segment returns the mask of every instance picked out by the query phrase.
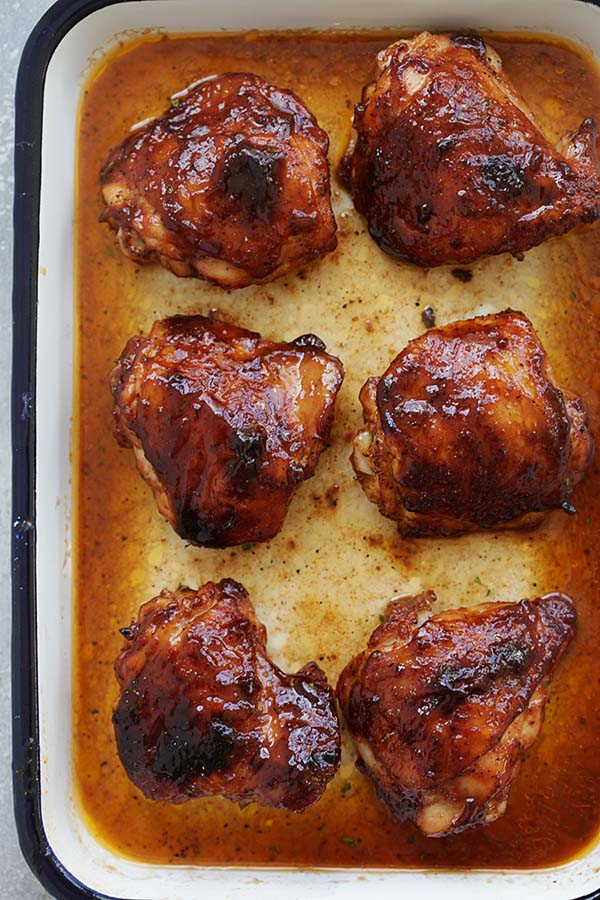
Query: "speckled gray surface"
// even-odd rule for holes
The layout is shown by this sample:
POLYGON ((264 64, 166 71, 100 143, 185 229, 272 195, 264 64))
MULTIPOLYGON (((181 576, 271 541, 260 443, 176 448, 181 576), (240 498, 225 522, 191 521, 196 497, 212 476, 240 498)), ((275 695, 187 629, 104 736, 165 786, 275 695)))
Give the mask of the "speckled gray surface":
MULTIPOLYGON (((5 475, 0 481, 1 521, 6 524, 0 533, 1 570, 0 575, 4 589, 0 597, 0 620, 7 624, 10 617, 10 537, 8 525, 10 521, 10 447, 9 443, 10 401, 10 349, 12 241, 12 203, 14 91, 17 68, 23 45, 36 22, 51 3, 47 0, 0 0, 0 131, 4 136, 0 144, 0 295, 2 320, 5 324, 1 332, 0 373, 0 464, 5 475)), ((0 838, 2 868, 0 894, 8 900, 40 900, 49 896, 30 872, 19 851, 12 813, 10 679, 10 633, 6 624, 0 631, 0 838)))

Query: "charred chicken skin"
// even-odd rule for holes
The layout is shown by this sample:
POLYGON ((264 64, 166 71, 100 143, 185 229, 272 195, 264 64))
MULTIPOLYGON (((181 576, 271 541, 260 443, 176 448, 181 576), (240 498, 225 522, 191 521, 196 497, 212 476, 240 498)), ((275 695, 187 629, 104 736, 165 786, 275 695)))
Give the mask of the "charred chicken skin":
POLYGON ((387 254, 426 267, 452 263, 469 263, 486 256, 506 252, 517 256, 554 235, 561 235, 581 223, 589 223, 600 217, 600 171, 597 153, 598 132, 593 119, 585 119, 576 133, 565 135, 558 147, 553 147, 536 124, 533 116, 504 73, 499 55, 477 35, 421 34, 411 39, 396 42, 378 55, 378 79, 364 87, 362 101, 355 109, 353 134, 340 171, 351 191, 356 209, 366 217, 371 236, 387 254))
POLYGON ((200 276, 223 287, 236 288, 270 280, 304 265, 336 249, 336 226, 331 207, 327 136, 299 98, 289 91, 279 89, 254 74, 232 73, 205 78, 183 95, 174 98, 168 112, 133 131, 120 145, 111 151, 100 176, 105 207, 102 217, 116 229, 121 250, 134 261, 156 260, 179 276, 200 276))
POLYGON ((587 430, 587 415, 580 399, 558 389, 544 350, 529 320, 521 312, 509 311, 457 322, 430 330, 408 344, 380 378, 369 378, 360 394, 366 426, 355 438, 352 462, 363 489, 382 514, 397 521, 400 532, 406 536, 445 535, 489 528, 524 527, 538 524, 549 509, 560 508, 575 513, 570 499, 575 485, 582 479, 593 455, 593 441, 587 430))
POLYGON ((296 486, 312 475, 329 437, 336 397, 344 375, 340 361, 326 353, 323 343, 313 335, 305 335, 290 343, 273 343, 257 334, 200 316, 171 318, 155 323, 148 337, 131 338, 111 376, 115 433, 122 446, 133 447, 139 472, 153 490, 159 510, 183 539, 202 546, 219 547, 269 540, 279 531, 296 486))
POLYGON ((426 619, 436 595, 427 591, 417 597, 392 600, 388 607, 385 621, 372 633, 367 650, 351 661, 340 676, 336 692, 359 754, 358 765, 370 775, 381 799, 387 803, 397 821, 412 820, 426 836, 437 837, 460 832, 473 825, 492 822, 505 812, 510 789, 519 771, 524 753, 534 743, 542 726, 546 696, 545 684, 575 634, 576 614, 570 598, 558 593, 518 603, 487 603, 468 609, 455 609, 426 619))
POLYGON ((192 798, 220 795, 243 804, 251 801, 299 813, 318 800, 340 766, 340 734, 333 693, 322 670, 312 661, 294 676, 283 673, 267 656, 265 627, 259 622, 245 588, 230 579, 193 589, 183 588, 174 593, 165 590, 141 608, 137 622, 122 630, 127 642, 114 665, 121 692, 113 717, 118 752, 126 773, 147 798, 179 804, 192 798))

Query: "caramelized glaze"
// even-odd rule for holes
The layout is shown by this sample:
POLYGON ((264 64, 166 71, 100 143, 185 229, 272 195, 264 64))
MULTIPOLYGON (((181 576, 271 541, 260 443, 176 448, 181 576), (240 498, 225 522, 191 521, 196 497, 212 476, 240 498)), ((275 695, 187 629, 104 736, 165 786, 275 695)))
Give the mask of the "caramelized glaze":
MULTIPOLYGON (((177 38, 152 37, 122 46, 90 75, 82 97, 78 151, 78 197, 76 210, 78 343, 76 365, 78 416, 75 422, 74 769, 81 809, 98 838, 123 855, 162 863, 262 865, 527 868, 567 861, 595 839, 600 821, 600 655, 599 553, 600 485, 598 458, 575 493, 576 517, 553 512, 535 533, 472 534, 460 538, 400 540, 394 523, 383 518, 353 478, 349 462, 352 437, 362 424, 359 389, 373 372, 383 372, 400 347, 423 332, 423 311, 438 324, 513 307, 524 311, 538 332, 559 384, 585 400, 593 434, 598 434, 600 381, 600 237, 597 224, 531 250, 521 264, 506 254, 457 271, 442 267, 425 272, 381 254, 337 180, 333 184, 339 239, 338 250, 300 275, 230 294, 194 279, 178 279, 157 265, 136 266, 123 259, 110 230, 97 222, 103 206, 97 178, 109 148, 118 145, 131 124, 162 113, 166 97, 203 76, 226 71, 252 71, 283 88, 292 87, 330 136, 332 167, 337 164, 348 142, 353 105, 374 73, 373 58, 399 34, 252 34, 177 38), (123 642, 118 630, 136 617, 140 605, 163 590, 228 577, 241 581, 254 599, 258 617, 268 628, 270 657, 287 672, 315 658, 333 684, 346 662, 362 650, 391 597, 434 588, 438 610, 490 600, 520 600, 560 589, 574 598, 579 630, 549 689, 544 726, 512 789, 506 814, 492 824, 441 840, 426 839, 409 823, 395 824, 367 778, 356 771, 353 746, 345 736, 341 769, 319 802, 300 816, 250 805, 242 811, 220 797, 174 806, 147 801, 131 784, 118 759, 110 717, 119 693, 112 669, 123 642), (157 513, 152 495, 137 473, 133 457, 114 443, 107 378, 129 335, 148 332, 155 320, 177 314, 207 314, 216 306, 221 319, 288 342, 304 331, 317 333, 346 366, 325 466, 298 489, 281 531, 271 543, 220 551, 186 547, 157 513)), ((551 141, 592 113, 600 120, 600 76, 590 59, 548 39, 492 37, 506 69, 551 141)))
POLYGON ((431 591, 417 597, 396 599, 389 604, 382 624, 371 634, 366 651, 354 658, 342 672, 336 692, 360 754, 359 767, 371 776, 378 792, 398 821, 412 820, 428 836, 440 837, 493 822, 502 815, 525 753, 539 736, 547 694, 545 683, 575 635, 576 613, 571 599, 556 593, 530 601, 482 604, 470 609, 454 609, 426 618, 436 599, 431 591))
POLYGON ((239 287, 280 276, 336 249, 336 224, 331 210, 329 170, 327 161, 328 137, 302 102, 292 92, 280 90, 252 73, 230 73, 225 76, 205 79, 188 93, 173 98, 171 107, 164 115, 138 128, 110 153, 101 175, 106 218, 118 231, 122 251, 134 260, 156 259, 180 276, 200 275, 225 287, 239 287))
POLYGON ((471 262, 491 254, 509 252, 518 255, 547 239, 600 217, 600 168, 596 148, 598 129, 588 116, 558 150, 546 138, 502 70, 501 60, 478 35, 424 35, 394 44, 378 57, 379 73, 377 82, 365 86, 362 103, 357 107, 354 119, 355 134, 343 165, 357 209, 366 216, 371 235, 386 253, 424 266, 471 262))
POLYGON ((366 493, 383 514, 397 520, 404 535, 447 534, 493 527, 516 527, 538 524, 547 510, 558 508, 574 513, 571 498, 575 486, 582 480, 593 456, 594 444, 587 430, 587 415, 578 397, 565 396, 553 379, 545 351, 526 316, 508 309, 496 315, 465 320, 427 331, 401 351, 380 378, 369 378, 360 393, 367 428, 354 439, 353 465, 366 493))
POLYGON ((131 338, 111 376, 116 436, 123 447, 133 446, 139 471, 152 487, 158 507, 182 538, 201 546, 222 547, 271 539, 280 529, 297 485, 312 476, 330 434, 336 397, 343 378, 342 363, 325 353, 323 343, 314 335, 305 335, 288 344, 265 340, 258 334, 200 316, 174 317, 154 324, 148 338, 131 338))
POLYGON ((339 768, 341 752, 339 726, 333 693, 322 670, 312 661, 294 675, 287 675, 271 663, 266 650, 266 628, 256 619, 254 608, 243 586, 227 578, 216 584, 209 582, 196 590, 181 588, 175 593, 165 591, 142 607, 137 621, 124 630, 125 644, 114 667, 122 691, 113 718, 119 755, 130 778, 148 799, 177 803, 218 794, 243 804, 256 800, 259 804, 299 813, 317 801, 339 768))

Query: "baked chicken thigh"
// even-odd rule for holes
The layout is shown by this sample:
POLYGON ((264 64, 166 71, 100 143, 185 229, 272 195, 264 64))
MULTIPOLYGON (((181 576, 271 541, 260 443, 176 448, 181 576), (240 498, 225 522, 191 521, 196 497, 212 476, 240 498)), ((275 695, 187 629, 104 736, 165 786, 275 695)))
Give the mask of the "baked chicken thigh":
POLYGON ((296 486, 312 475, 329 437, 337 393, 344 377, 341 361, 326 353, 324 345, 315 335, 305 335, 288 344, 264 340, 258 334, 200 316, 171 318, 155 323, 148 337, 131 338, 110 377, 116 437, 123 447, 133 447, 138 469, 153 490, 158 508, 182 538, 201 546, 222 547, 271 539, 279 531, 296 486))
POLYGON ((114 665, 121 692, 113 717, 118 752, 129 778, 150 799, 178 803, 194 798, 220 794, 243 804, 253 801, 299 813, 318 800, 340 766, 340 734, 333 693, 322 670, 312 661, 294 676, 283 673, 267 656, 265 627, 257 620, 251 601, 241 585, 228 579, 193 590, 181 587, 175 594, 165 590, 141 608, 137 622, 122 630, 127 642, 114 665))
POLYGON ((372 633, 367 650, 352 660, 339 677, 337 694, 359 754, 359 766, 373 778, 379 797, 386 802, 397 820, 413 820, 426 836, 437 837, 459 832, 475 824, 492 822, 505 812, 510 789, 519 771, 524 752, 535 742, 543 721, 546 698, 545 683, 574 636, 576 613, 570 598, 558 593, 519 603, 487 603, 468 609, 451 610, 426 619, 436 595, 430 591, 413 598, 394 599, 388 606, 385 621, 372 633))
POLYGON ((371 236, 385 252, 423 267, 470 262, 489 255, 508 252, 518 256, 530 248, 581 223, 588 223, 600 217, 600 171, 597 153, 597 128, 592 119, 585 119, 575 134, 567 134, 555 148, 536 125, 533 115, 504 73, 499 55, 477 35, 424 34, 396 42, 378 55, 378 79, 365 87, 354 117, 354 132, 340 170, 351 191, 356 209, 366 217, 371 236))
POLYGON ((593 455, 593 441, 587 430, 587 415, 580 399, 560 390, 555 381, 544 350, 529 320, 521 312, 509 311, 457 322, 430 330, 408 344, 380 378, 368 378, 360 394, 366 426, 355 438, 352 463, 369 500, 377 504, 382 514, 397 521, 400 532, 407 536, 452 534, 489 528, 524 527, 538 525, 547 511, 557 507, 575 513, 570 499, 575 485, 582 479, 593 455))
POLYGON ((223 287, 236 288, 271 279, 302 266, 336 249, 336 226, 331 207, 327 136, 299 98, 250 73, 230 73, 204 79, 185 93, 174 98, 168 112, 133 131, 120 145, 111 151, 100 175, 105 206, 102 217, 116 229, 121 250, 134 261, 156 260, 179 276, 200 276, 223 287))

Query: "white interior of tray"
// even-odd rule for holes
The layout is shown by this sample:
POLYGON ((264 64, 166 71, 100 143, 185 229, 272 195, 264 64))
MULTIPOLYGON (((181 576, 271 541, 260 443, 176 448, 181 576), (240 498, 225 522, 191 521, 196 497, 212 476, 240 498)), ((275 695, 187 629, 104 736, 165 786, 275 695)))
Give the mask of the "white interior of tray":
POLYGON ((600 846, 569 865, 541 872, 495 873, 451 873, 336 870, 323 871, 255 870, 153 866, 122 860, 100 845, 90 832, 74 800, 71 754, 71 592, 70 517, 71 499, 70 440, 72 405, 73 312, 73 233, 72 222, 76 115, 80 90, 90 59, 109 46, 117 32, 153 28, 175 32, 198 32, 228 29, 352 26, 373 27, 519 29, 555 32, 584 44, 600 58, 600 9, 582 2, 558 0, 457 0, 451 5, 439 0, 371 0, 307 0, 293 4, 262 0, 222 0, 217 4, 197 0, 143 0, 107 7, 86 18, 68 33, 54 54, 48 70, 44 100, 38 337, 37 442, 37 565, 39 692, 43 821, 48 840, 62 865, 90 889, 118 897, 169 900, 178 898, 250 896, 298 898, 323 896, 342 897, 351 888, 353 897, 371 897, 376 884, 379 896, 435 897, 442 889, 447 898, 476 898, 492 886, 494 898, 573 898, 591 892, 599 884, 600 846))

